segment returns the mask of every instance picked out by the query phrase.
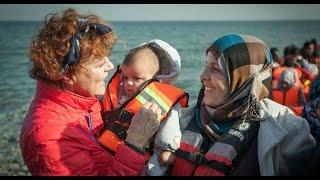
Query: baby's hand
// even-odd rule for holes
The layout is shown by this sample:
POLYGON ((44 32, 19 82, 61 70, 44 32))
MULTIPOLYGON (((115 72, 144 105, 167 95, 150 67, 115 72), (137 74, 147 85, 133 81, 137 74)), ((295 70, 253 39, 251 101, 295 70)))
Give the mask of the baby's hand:
POLYGON ((160 154, 159 159, 160 164, 164 166, 168 166, 172 164, 173 164, 174 160, 174 154, 172 152, 165 150, 160 154))

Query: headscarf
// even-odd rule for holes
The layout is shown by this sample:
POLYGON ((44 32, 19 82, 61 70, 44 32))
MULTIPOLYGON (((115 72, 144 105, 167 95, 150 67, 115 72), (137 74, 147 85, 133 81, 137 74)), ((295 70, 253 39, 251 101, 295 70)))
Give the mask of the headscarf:
MULTIPOLYGON (((224 120, 237 118, 245 114, 247 114, 249 118, 258 120, 258 101, 268 97, 271 85, 271 78, 272 62, 270 50, 263 41, 253 36, 247 35, 232 34, 230 35, 226 35, 213 42, 211 46, 207 49, 206 54, 210 51, 216 56, 221 69, 223 69, 226 74, 230 89, 230 93, 228 99, 218 107, 211 107, 206 105, 206 108, 214 119, 220 119, 224 120)), ((204 88, 202 86, 201 94, 204 88)))
POLYGON ((181 72, 181 59, 179 54, 177 50, 172 46, 166 42, 162 40, 158 39, 154 39, 148 42, 145 42, 131 49, 132 50, 140 47, 146 45, 150 48, 157 54, 159 55, 160 61, 161 72, 160 73, 156 78, 161 82, 167 83, 172 85, 179 76, 181 72))

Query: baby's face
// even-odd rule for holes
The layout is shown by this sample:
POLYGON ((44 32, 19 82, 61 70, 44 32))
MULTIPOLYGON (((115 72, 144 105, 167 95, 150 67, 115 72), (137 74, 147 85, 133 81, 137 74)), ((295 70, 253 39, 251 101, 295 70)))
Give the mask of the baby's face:
POLYGON ((141 86, 142 86, 144 82, 154 77, 157 72, 159 68, 157 65, 153 64, 153 60, 150 60, 150 58, 157 58, 153 53, 153 57, 149 52, 144 52, 148 50, 142 50, 138 52, 137 52, 134 57, 132 57, 136 59, 129 65, 122 64, 121 68, 123 81, 124 85, 124 91, 126 95, 130 97, 131 96, 138 91, 141 86))

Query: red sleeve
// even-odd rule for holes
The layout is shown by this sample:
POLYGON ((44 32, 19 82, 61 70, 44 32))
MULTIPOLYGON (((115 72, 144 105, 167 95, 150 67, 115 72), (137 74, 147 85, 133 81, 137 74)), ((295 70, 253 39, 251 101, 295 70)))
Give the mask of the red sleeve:
POLYGON ((128 175, 137 176, 141 174, 144 164, 144 157, 142 154, 138 153, 134 150, 125 145, 120 145, 116 154, 114 158, 107 169, 106 174, 107 175, 128 175))
POLYGON ((144 156, 125 145, 120 146, 115 156, 113 156, 100 145, 89 131, 80 127, 74 126, 65 127, 58 125, 47 124, 32 133, 29 137, 25 158, 26 164, 33 175, 95 175, 122 175, 133 176, 141 174, 144 164, 144 156))

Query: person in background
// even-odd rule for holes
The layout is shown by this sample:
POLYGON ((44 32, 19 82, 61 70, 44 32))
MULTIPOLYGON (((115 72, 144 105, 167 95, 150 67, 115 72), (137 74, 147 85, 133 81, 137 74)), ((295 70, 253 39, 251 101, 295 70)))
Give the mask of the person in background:
POLYGON ((309 86, 311 82, 314 78, 314 70, 316 73, 317 69, 317 66, 316 68, 314 64, 311 64, 305 59, 301 56, 299 50, 295 45, 291 45, 288 49, 288 54, 285 60, 284 66, 294 68, 295 68, 295 70, 299 72, 297 73, 302 75, 299 78, 301 81, 302 82, 305 94, 308 96, 309 92, 309 86))
POLYGON ((116 41, 115 35, 111 28, 105 20, 93 14, 83 16, 73 9, 68 9, 60 13, 47 15, 44 25, 40 31, 33 39, 29 55, 32 67, 29 72, 31 77, 36 79, 36 92, 21 127, 20 140, 20 148, 24 162, 32 175, 43 176, 53 176, 70 175, 74 176, 85 175, 140 175, 144 166, 144 152, 143 147, 149 143, 149 139, 154 135, 160 125, 158 118, 160 110, 156 103, 146 102, 139 112, 133 118, 125 143, 121 145, 115 153, 110 153, 98 142, 97 138, 104 126, 102 118, 102 104, 97 96, 105 94, 105 86, 104 79, 108 76, 108 72, 114 67, 108 58, 116 41))
POLYGON ((311 57, 312 55, 315 49, 315 48, 314 44, 310 41, 306 41, 304 44, 302 49, 301 50, 301 54, 304 59, 306 59, 309 63, 311 59, 311 57))
POLYGON ((315 52, 317 49, 319 52, 320 48, 320 47, 318 43, 316 38, 312 38, 311 41, 312 44, 313 42, 315 52))
POLYGON ((315 64, 318 68, 319 70, 320 66, 320 50, 315 50, 313 54, 312 55, 311 62, 315 64))
POLYGON ((294 111, 296 115, 300 116, 302 112, 302 109, 306 101, 305 95, 303 90, 302 85, 295 71, 295 69, 289 68, 285 68, 280 75, 280 77, 272 89, 272 100, 278 103, 289 107, 294 111))
POLYGON ((272 58, 274 62, 273 63, 273 68, 279 67, 283 66, 284 62, 284 59, 280 56, 278 48, 274 47, 273 47, 271 48, 270 49, 270 53, 271 51, 272 58))
POLYGON ((286 59, 289 53, 290 46, 286 46, 283 51, 283 53, 284 61, 286 59))
POLYGON ((312 82, 310 88, 310 93, 309 100, 311 101, 319 97, 320 97, 320 73, 312 82))
POLYGON ((287 51, 285 56, 284 66, 289 67, 293 67, 300 68, 301 66, 301 61, 299 49, 294 45, 289 46, 286 50, 287 51))

